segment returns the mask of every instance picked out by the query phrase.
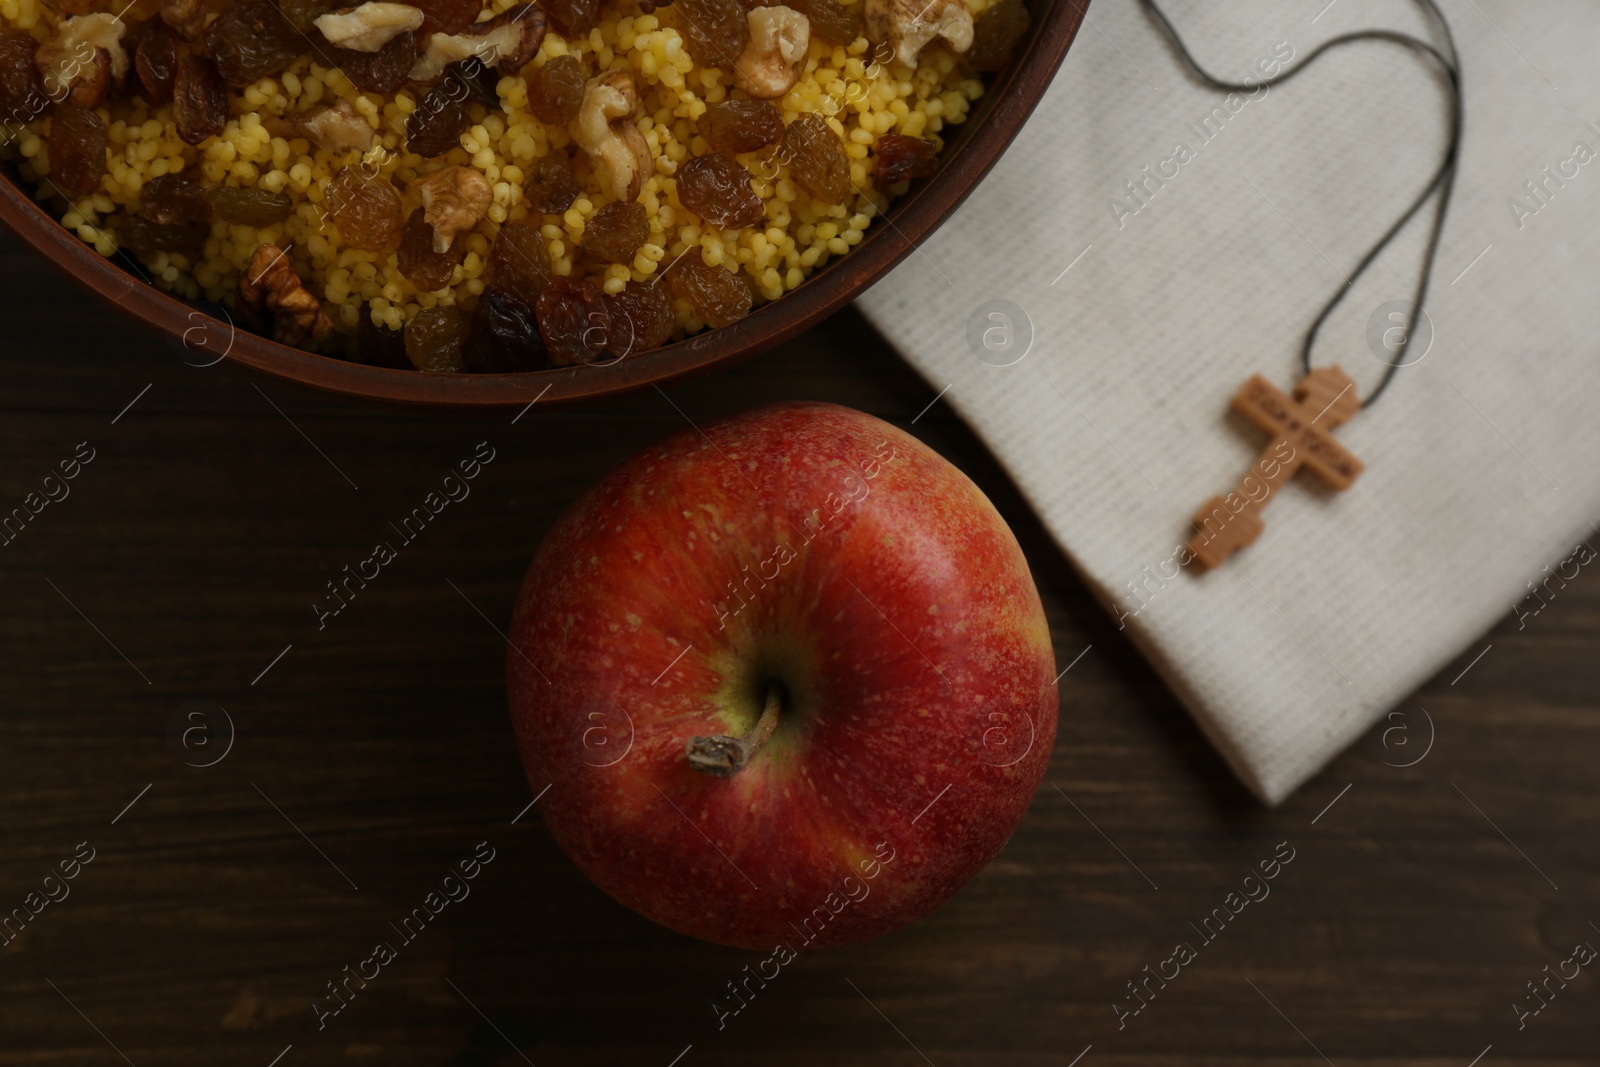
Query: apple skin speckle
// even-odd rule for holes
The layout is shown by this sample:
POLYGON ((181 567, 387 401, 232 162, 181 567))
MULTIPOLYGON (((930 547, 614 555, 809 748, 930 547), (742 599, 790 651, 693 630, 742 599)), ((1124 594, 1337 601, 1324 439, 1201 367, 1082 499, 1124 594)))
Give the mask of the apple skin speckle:
POLYGON ((507 661, 511 715, 528 775, 552 836, 586 875, 622 904, 668 927, 701 939, 767 952, 780 942, 797 951, 853 943, 890 932, 937 909, 983 868, 1014 832, 1045 772, 1058 726, 1055 666, 1042 606, 1021 550, 992 504, 964 474, 914 438, 869 415, 832 405, 795 403, 767 407, 654 444, 616 468, 557 521, 531 563, 515 609, 507 661), (712 777, 688 766, 684 748, 691 737, 750 731, 774 682, 783 701, 771 740, 729 778, 712 777))

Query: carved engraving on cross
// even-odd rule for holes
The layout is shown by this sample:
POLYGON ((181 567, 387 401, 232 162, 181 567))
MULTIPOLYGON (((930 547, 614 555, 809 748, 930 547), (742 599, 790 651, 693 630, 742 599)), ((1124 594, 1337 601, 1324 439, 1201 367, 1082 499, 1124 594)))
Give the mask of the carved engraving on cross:
POLYGON ((1216 567, 1237 550, 1254 543, 1264 527, 1259 511, 1280 485, 1304 467, 1337 491, 1350 487, 1363 469, 1363 463, 1336 441, 1328 431, 1348 421, 1362 407, 1354 383, 1337 365, 1314 369, 1295 387, 1292 399, 1259 375, 1252 377, 1233 398, 1231 407, 1274 438, 1251 469, 1228 494, 1210 499, 1191 520, 1196 532, 1187 547, 1204 570, 1216 567))

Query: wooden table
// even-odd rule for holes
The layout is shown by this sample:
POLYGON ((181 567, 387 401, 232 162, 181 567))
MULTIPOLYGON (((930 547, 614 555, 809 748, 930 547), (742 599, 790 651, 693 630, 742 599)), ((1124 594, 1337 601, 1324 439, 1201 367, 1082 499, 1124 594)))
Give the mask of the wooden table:
POLYGON ((3 550, 0 909, 22 908, 73 852, 93 855, 0 953, 0 1065, 621 1064, 938 1065, 1472 1064, 1587 1064, 1600 1062, 1600 966, 1587 966, 1519 1029, 1513 1005, 1585 940, 1600 946, 1600 717, 1595 706, 1600 577, 1586 569, 1535 617, 1509 618, 1277 811, 1264 810, 1243 791, 1169 692, 1108 620, 981 444, 938 402, 913 429, 978 480, 1018 533, 1042 589, 1063 677, 1061 732, 1045 787, 999 858, 933 918, 875 943, 800 958, 720 1032, 710 1003, 756 954, 695 943, 635 917, 592 888, 545 835, 513 747, 503 693, 503 629, 521 573, 545 529, 605 469, 646 442, 696 421, 782 398, 827 398, 907 425, 935 396, 853 312, 776 352, 710 378, 586 410, 474 419, 367 410, 179 360, 175 346, 134 330, 6 239, 0 245, 6 307, 0 510, 15 507, 86 440, 95 457, 3 550), (498 454, 471 489, 320 632, 310 603, 481 440, 498 454), (311 1006, 482 840, 495 852, 466 899, 450 906, 321 1031, 311 1006), (1288 848, 1295 859, 1209 943, 1195 929, 1263 861, 1288 848), (1137 1015, 1128 984, 1162 968, 1180 940, 1197 952, 1137 1015))

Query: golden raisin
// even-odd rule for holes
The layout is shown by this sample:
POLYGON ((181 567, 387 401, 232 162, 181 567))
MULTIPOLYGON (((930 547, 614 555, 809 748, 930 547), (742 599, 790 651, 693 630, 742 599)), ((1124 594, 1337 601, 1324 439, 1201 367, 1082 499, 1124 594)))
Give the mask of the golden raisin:
POLYGON ((529 73, 526 80, 529 110, 542 121, 563 126, 576 118, 584 92, 586 80, 581 61, 570 55, 561 55, 551 59, 542 66, 529 73))
POLYGON ((489 255, 487 265, 489 281, 516 291, 527 300, 534 301, 553 275, 547 246, 536 224, 519 221, 502 224, 489 255))
POLYGON ((659 347, 667 342, 676 324, 671 298, 664 283, 658 280, 648 283, 629 283, 619 294, 609 297, 611 332, 607 349, 619 358, 659 347))
POLYGON ((811 35, 832 44, 846 46, 853 43, 862 33, 863 26, 860 6, 847 8, 832 0, 786 0, 786 5, 806 16, 808 20, 811 35))
POLYGON ((223 187, 210 191, 209 199, 218 216, 228 223, 261 229, 285 220, 293 211, 294 202, 289 196, 257 188, 223 187))
POLYGON ((6 27, 0 29, 0 121, 19 123, 31 122, 44 112, 50 102, 35 59, 40 44, 31 34, 6 27))
POLYGON ((1016 44, 1026 33, 1030 24, 1030 15, 1021 0, 1001 0, 981 14, 974 23, 972 44, 962 57, 973 71, 990 72, 999 70, 1009 58, 1016 44))
POLYGON ((851 190, 850 165, 841 139, 820 115, 813 112, 804 115, 788 125, 784 135, 782 153, 787 160, 790 176, 815 199, 831 204, 843 204, 851 190))
POLYGON ((380 175, 369 177, 357 169, 345 168, 328 181, 324 193, 327 209, 344 242, 351 247, 368 252, 385 252, 398 242, 402 225, 402 206, 400 197, 388 179, 380 175))
POLYGON ((879 188, 886 188, 907 180, 932 176, 938 169, 937 149, 932 141, 898 134, 887 134, 880 137, 876 145, 876 183, 879 188))
POLYGON ((771 101, 748 99, 726 99, 709 107, 698 121, 697 130, 712 149, 731 156, 754 151, 777 142, 783 137, 784 129, 780 111, 771 101))
POLYGON ((456 266, 464 257, 459 233, 445 254, 433 250, 434 228, 426 221, 424 209, 420 207, 412 211, 403 228, 397 255, 398 267, 404 277, 421 291, 436 291, 450 284, 456 266))
POLYGON ((544 10, 550 22, 562 36, 570 40, 585 36, 600 23, 600 0, 541 0, 540 5, 544 10))
POLYGON ((719 229, 735 229, 758 225, 765 217, 764 204, 753 188, 749 172, 739 163, 722 154, 709 154, 691 158, 679 170, 675 181, 678 197, 684 207, 719 229))
POLYGON ((430 372, 458 372, 464 369, 462 351, 469 324, 468 317, 455 307, 437 307, 422 310, 405 326, 404 337, 407 356, 418 371, 430 372))
POLYGON ((206 28, 202 44, 203 50, 213 58, 224 81, 240 89, 284 69, 306 49, 308 42, 283 16, 272 0, 238 0, 206 28))
POLYGON ((523 187, 530 211, 545 214, 562 214, 571 206, 581 190, 564 150, 554 150, 539 161, 523 187))
POLYGON ((178 36, 159 18, 150 18, 139 24, 133 48, 133 61, 137 91, 152 105, 159 106, 171 102, 178 65, 178 36))
POLYGON ((437 157, 458 146, 461 136, 472 124, 467 105, 469 94, 468 86, 460 79, 446 78, 443 82, 426 93, 406 120, 407 149, 426 158, 437 157))
POLYGON ((724 326, 743 318, 751 310, 754 294, 742 276, 724 268, 707 266, 699 257, 691 255, 684 258, 668 274, 674 294, 689 304, 698 316, 711 326, 724 326))
POLYGON ((632 201, 614 201, 602 207, 587 221, 582 242, 583 249, 599 263, 629 263, 650 235, 648 213, 643 205, 632 201))
POLYGON ((183 225, 188 223, 209 221, 213 210, 211 201, 192 173, 165 174, 147 181, 140 190, 139 213, 151 221, 163 225, 183 225))
POLYGON ((210 62, 193 55, 181 55, 178 61, 173 90, 172 117, 180 138, 190 145, 199 145, 209 137, 221 133, 228 120, 228 101, 226 85, 210 62))
POLYGON ((676 0, 675 9, 680 12, 687 49, 691 57, 702 66, 719 68, 730 72, 749 41, 750 36, 746 10, 739 0, 676 0))

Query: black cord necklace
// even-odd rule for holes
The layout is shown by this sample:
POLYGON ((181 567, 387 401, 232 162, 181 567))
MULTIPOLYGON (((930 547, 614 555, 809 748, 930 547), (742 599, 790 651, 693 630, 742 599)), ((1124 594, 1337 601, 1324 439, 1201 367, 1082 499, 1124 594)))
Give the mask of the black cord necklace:
POLYGON ((1257 374, 1234 396, 1233 409, 1273 436, 1272 442, 1237 485, 1224 496, 1213 497, 1190 519, 1194 534, 1179 560, 1198 562, 1203 569, 1211 569, 1257 539, 1262 531, 1261 506, 1298 470, 1306 468, 1334 490, 1348 488, 1363 470, 1363 464, 1328 432, 1378 400, 1393 379, 1421 321, 1457 171, 1464 112, 1459 57, 1449 24, 1435 0, 1414 0, 1444 43, 1443 50, 1419 37, 1378 28, 1336 36, 1320 44, 1299 64, 1253 85, 1222 80, 1201 67, 1156 0, 1140 1, 1194 79, 1213 90, 1243 94, 1287 82, 1313 65, 1325 52, 1361 42, 1374 41, 1400 46, 1437 67, 1449 84, 1450 117, 1449 134, 1440 164, 1424 188, 1362 258, 1342 287, 1326 302, 1307 331, 1299 353, 1305 375, 1289 396, 1257 374), (1321 327, 1366 270, 1434 195, 1438 194, 1409 319, 1379 381, 1363 401, 1355 391, 1355 383, 1336 365, 1313 367, 1312 351, 1321 327))
POLYGON ((1146 10, 1192 76, 1202 84, 1219 91, 1253 93, 1262 86, 1271 87, 1285 83, 1308 69, 1320 56, 1335 49, 1365 41, 1381 41, 1400 46, 1437 66, 1449 83, 1450 117, 1449 136, 1438 169, 1415 199, 1364 256, 1348 280, 1322 308, 1304 337, 1300 358, 1307 375, 1312 371, 1312 349, 1321 327, 1359 278, 1437 191, 1438 195, 1429 237, 1414 296, 1410 322, 1378 383, 1361 404, 1370 407, 1387 387, 1403 361, 1417 322, 1421 321, 1443 227, 1453 193, 1462 131, 1464 106, 1460 78, 1460 62, 1449 23, 1434 0, 1414 0, 1445 41, 1444 51, 1417 37, 1395 31, 1376 29, 1349 33, 1329 39, 1313 50, 1302 62, 1277 75, 1252 85, 1225 81, 1202 68, 1156 0, 1140 0, 1146 10))

